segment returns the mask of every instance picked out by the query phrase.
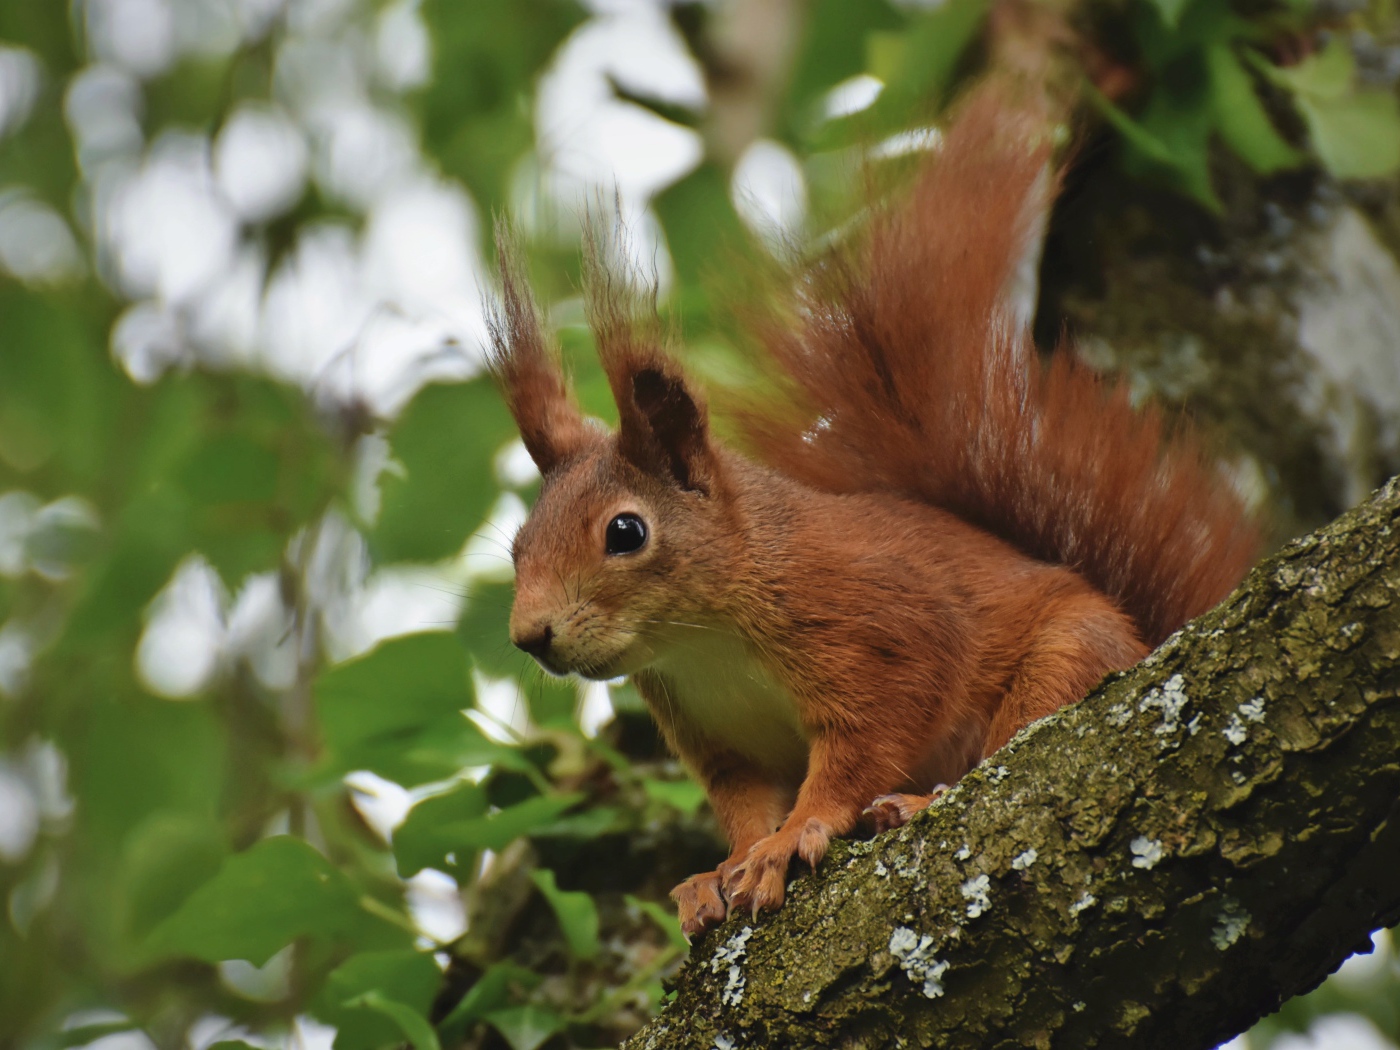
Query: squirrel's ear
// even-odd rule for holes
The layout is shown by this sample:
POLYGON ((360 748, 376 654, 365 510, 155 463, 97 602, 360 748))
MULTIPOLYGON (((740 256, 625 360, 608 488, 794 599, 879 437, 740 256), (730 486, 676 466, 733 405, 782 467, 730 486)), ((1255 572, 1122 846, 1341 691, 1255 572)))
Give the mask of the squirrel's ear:
POLYGON ((663 339, 656 309, 656 282, 643 280, 606 256, 625 232, 617 228, 610 239, 596 223, 588 227, 585 260, 585 286, 588 317, 619 414, 618 449, 628 461, 649 474, 662 476, 687 490, 710 494, 717 476, 717 462, 709 440, 707 415, 703 400, 691 389, 682 373, 661 349, 663 339))
POLYGON ((707 414, 703 404, 690 390, 684 378, 664 368, 649 364, 632 371, 630 378, 630 395, 635 413, 623 412, 624 431, 630 423, 646 426, 645 443, 628 442, 624 433, 624 444, 645 444, 648 452, 659 453, 659 457, 643 454, 644 458, 659 459, 659 464, 680 487, 708 495, 712 489, 716 472, 715 456, 709 440, 707 414))
POLYGON ((546 334, 524 275, 520 250, 510 229, 498 222, 496 231, 502 283, 502 301, 487 310, 492 346, 490 364, 518 426, 527 451, 542 473, 548 473, 595 438, 574 399, 555 346, 546 334))

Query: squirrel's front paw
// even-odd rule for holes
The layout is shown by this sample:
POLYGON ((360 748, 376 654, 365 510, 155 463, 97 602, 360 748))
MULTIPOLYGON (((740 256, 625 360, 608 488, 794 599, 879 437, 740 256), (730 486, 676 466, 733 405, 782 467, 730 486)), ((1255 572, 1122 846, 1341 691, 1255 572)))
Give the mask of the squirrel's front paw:
POLYGON ((787 870, 794 855, 799 856, 814 869, 825 853, 831 832, 828 826, 815 817, 796 827, 787 826, 754 844, 743 861, 727 874, 724 886, 731 907, 750 911, 755 918, 760 910, 776 910, 784 901, 787 870))
POLYGON ((727 907, 722 896, 722 876, 720 871, 710 871, 690 877, 673 889, 669 895, 677 903, 678 917, 683 932, 688 939, 700 933, 709 926, 718 924, 724 920, 727 914, 727 907))

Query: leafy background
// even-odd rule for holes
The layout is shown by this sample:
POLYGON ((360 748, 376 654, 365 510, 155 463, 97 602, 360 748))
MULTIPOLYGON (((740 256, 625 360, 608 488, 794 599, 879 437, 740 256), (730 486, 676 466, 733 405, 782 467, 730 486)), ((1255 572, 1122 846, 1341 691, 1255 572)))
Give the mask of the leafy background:
MULTIPOLYGON (((664 893, 721 854, 701 793, 665 755, 630 688, 543 681, 506 642, 510 538, 537 480, 481 367, 489 215, 508 211, 522 223, 537 280, 590 412, 611 414, 576 294, 580 208, 614 199, 699 372, 719 382, 740 380, 723 306, 722 260, 800 242, 848 214, 854 156, 899 157, 919 148, 955 86, 993 56, 986 3, 811 0, 744 93, 724 77, 724 11, 712 4, 553 0, 96 0, 56 2, 0 4, 0 900, 0 1045, 52 1050, 241 1047, 596 1047, 614 1045, 653 1011, 686 951, 664 893)), ((1350 192, 1384 212, 1400 165, 1395 18, 1390 5, 1123 0, 1070 11, 1095 47, 1067 59, 1087 181, 1223 231, 1267 194, 1350 192)), ((1382 930, 1371 953, 1255 1029, 1248 1046, 1385 1046, 1400 1042, 1400 960, 1382 930)), ((1337 511, 1348 495, 1318 474, 1297 482, 1268 441, 1248 443, 1243 486, 1277 507, 1280 536, 1337 511)), ((1041 323, 1062 324, 1059 285, 1041 301, 1041 323)), ((1379 438, 1366 468, 1376 477, 1395 466, 1379 438)), ((1052 229, 1044 272, 1069 259, 1052 229)), ((1148 386, 1186 403, 1168 376, 1148 386)))

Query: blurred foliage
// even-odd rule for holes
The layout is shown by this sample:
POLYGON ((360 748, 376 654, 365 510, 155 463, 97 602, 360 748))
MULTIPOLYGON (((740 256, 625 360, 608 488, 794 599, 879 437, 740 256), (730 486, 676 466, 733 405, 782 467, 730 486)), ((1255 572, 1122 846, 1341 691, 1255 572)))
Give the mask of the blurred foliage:
POLYGON ((507 203, 513 168, 530 152, 534 139, 529 108, 535 80, 561 40, 585 19, 585 11, 573 0, 516 0, 510 3, 459 3, 454 0, 430 0, 422 7, 438 54, 432 84, 423 94, 421 115, 425 146, 449 173, 462 179, 483 209, 499 209, 507 203))
MULTIPOLYGON (((0 1045, 55 1049, 140 1030, 159 1048, 189 1046, 200 1023, 219 1017, 218 1048, 275 1042, 310 1017, 336 1028, 336 1049, 610 1046, 650 1015, 686 949, 664 892, 720 855, 701 793, 663 753, 631 690, 612 689, 617 718, 594 738, 580 729, 575 685, 538 679, 506 642, 510 589, 497 571, 461 571, 463 544, 482 543, 493 566, 505 560, 507 539, 483 524, 504 496, 530 498, 531 485, 502 482, 498 456, 513 436, 510 420, 484 377, 426 384, 394 418, 268 376, 255 362, 237 371, 184 354, 180 366, 133 383, 108 352, 123 300, 111 253, 94 224, 91 159, 72 131, 73 84, 95 64, 81 4, 0 4, 0 44, 28 49, 43 69, 27 118, 0 130, 0 192, 20 187, 64 216, 83 257, 61 280, 0 276, 0 774, 22 785, 33 839, 0 855, 0 1045), (203 564, 220 594, 267 583, 276 607, 261 655, 287 665, 275 674, 232 642, 189 696, 142 671, 144 631, 174 574, 203 564), (329 643, 339 580, 400 563, 432 564, 465 604, 456 628, 390 638, 346 660, 329 643), (441 944, 419 926, 408 881, 429 869, 452 877, 467 913, 466 933, 441 944), (388 842, 369 826, 353 786, 366 770, 410 792, 411 808, 388 842), (479 697, 515 681, 525 717, 508 719, 479 697)), ((1230 6, 1215 0, 1122 0, 1099 11, 1105 52, 1129 74, 1127 91, 1085 91, 1119 136, 1126 170, 1218 209, 1213 162, 1224 148, 1261 175, 1310 164, 1343 178, 1389 175, 1400 165, 1400 127, 1393 88, 1362 83, 1343 32, 1368 26, 1372 13, 1326 14, 1300 2, 1230 6)), ((950 0, 927 11, 888 1, 813 0, 772 112, 771 133, 800 163, 815 215, 839 213, 850 189, 851 151, 925 126, 983 57, 987 2, 950 0), (870 107, 832 117, 825 108, 833 87, 863 73, 885 85, 870 107)), ((427 82, 373 87, 378 102, 411 120, 430 165, 464 185, 481 213, 522 205, 522 174, 538 170, 535 100, 541 74, 589 14, 573 0, 346 5, 345 61, 387 17, 421 18, 433 55, 427 82)), ((215 134, 241 102, 286 103, 285 48, 306 47, 316 5, 293 3, 229 48, 195 49, 165 70, 132 80, 147 141, 173 127, 215 134)), ((710 155, 653 200, 675 277, 664 306, 692 342, 703 370, 732 371, 723 317, 711 310, 718 258, 763 251, 734 206, 727 162, 710 155)), ((614 412, 558 262, 576 247, 541 228, 530 246, 555 295, 559 333, 586 407, 607 419, 614 412)), ((240 237, 268 251, 268 273, 310 232, 363 216, 317 180, 285 214, 245 223, 240 237)), ((1396 1039, 1400 977, 1390 965, 1363 987, 1331 985, 1290 1005, 1259 1039, 1333 1010, 1361 1011, 1396 1039)), ((670 12, 708 77, 721 73, 705 45, 710 6, 681 2, 670 12)), ((703 131, 706 116, 614 84, 626 102, 703 131)))
POLYGON ((1393 89, 1361 86, 1351 54, 1343 37, 1318 31, 1320 19, 1312 6, 1300 0, 1247 18, 1219 0, 1154 0, 1133 4, 1126 15, 1145 85, 1135 93, 1144 96, 1132 118, 1095 90, 1090 93, 1123 138, 1129 172, 1158 179, 1216 212, 1222 208, 1211 177, 1211 145, 1219 141, 1258 174, 1267 175, 1309 163, 1309 153, 1288 141, 1275 115, 1302 117, 1312 157, 1337 178, 1379 177, 1400 171, 1400 111, 1393 89))

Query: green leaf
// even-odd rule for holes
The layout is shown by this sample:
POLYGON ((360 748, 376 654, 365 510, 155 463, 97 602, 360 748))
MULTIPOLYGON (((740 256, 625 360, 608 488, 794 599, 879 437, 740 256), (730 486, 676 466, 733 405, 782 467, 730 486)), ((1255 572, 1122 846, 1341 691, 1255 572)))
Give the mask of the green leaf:
POLYGON ((532 661, 510 643, 509 620, 513 599, 513 583, 477 583, 473 585, 458 625, 458 633, 478 670, 492 678, 517 676, 528 669, 532 661))
POLYGON ((491 964, 457 1005, 439 1025, 444 1040, 452 1044, 462 1039, 469 1025, 491 1013, 503 1009, 508 1002, 514 987, 532 990, 541 983, 542 977, 533 971, 510 962, 491 964))
POLYGON ((642 900, 629 894, 624 897, 628 904, 637 908, 662 930, 671 945, 681 951, 687 951, 689 943, 679 923, 674 908, 665 907, 653 901, 642 900))
POLYGON ((337 1028, 334 1050, 367 1050, 395 1042, 401 1033, 413 1040, 413 1035, 400 1021, 364 999, 366 995, 376 994, 410 1012, 423 1023, 442 981, 442 973, 430 955, 412 950, 362 952, 349 958, 329 975, 313 1006, 316 1016, 337 1028))
POLYGON ((273 450, 260 443, 247 434, 234 432, 214 436, 195 449, 194 453, 179 469, 177 479, 183 489, 195 502, 209 504, 270 501, 275 495, 279 460, 273 450))
POLYGON ((1254 65, 1274 82, 1292 91, 1299 111, 1307 125, 1314 150, 1327 170, 1336 178, 1380 178, 1400 170, 1400 102, 1388 91, 1355 89, 1355 62, 1346 41, 1338 34, 1319 52, 1291 67, 1277 67, 1256 56, 1254 65))
POLYGON ((60 639, 55 656, 85 658, 94 650, 94 643, 111 643, 112 634, 124 633, 130 638, 125 648, 134 647, 140 628, 142 610, 169 579, 180 558, 190 551, 186 507, 168 492, 145 492, 124 509, 108 552, 83 576, 80 595, 64 636, 60 639))
POLYGON ((872 108, 858 118, 859 125, 877 127, 887 133, 908 128, 911 118, 917 120, 920 114, 933 115, 933 104, 942 102, 949 91, 963 55, 974 40, 983 23, 989 6, 987 0, 947 0, 936 8, 920 15, 907 31, 898 34, 872 33, 869 38, 868 61, 870 71, 886 84, 872 108))
POLYGON ((381 504, 377 521, 369 536, 372 549, 378 561, 435 561, 456 553, 484 519, 498 492, 493 473, 494 455, 516 433, 513 422, 490 380, 480 377, 470 382, 430 384, 417 394, 394 425, 389 436, 393 457, 402 468, 402 474, 388 473, 380 478, 381 504))
POLYGON ((593 805, 572 814, 564 816, 530 832, 533 838, 568 838, 594 840, 604 834, 634 830, 636 826, 635 815, 632 811, 611 806, 593 805))
POLYGON ((122 862, 117 874, 118 898, 124 911, 121 924, 127 940, 133 944, 142 940, 163 920, 175 912, 192 893, 215 876, 229 852, 216 822, 180 813, 159 812, 148 818, 131 833, 123 847, 122 862))
POLYGON ((587 893, 558 889, 554 873, 546 869, 537 869, 531 872, 531 877, 554 911, 573 957, 582 960, 594 958, 600 949, 599 935, 599 917, 593 900, 587 893))
POLYGON ((1313 147, 1328 172, 1340 179, 1362 179, 1387 177, 1400 169, 1400 105, 1395 96, 1385 91, 1367 91, 1340 98, 1330 98, 1299 95, 1297 105, 1308 126, 1313 147))
POLYGON ((447 849, 437 833, 443 825, 484 816, 488 807, 485 791, 478 785, 463 781, 449 791, 423 799, 412 807, 403 823, 393 833, 393 846, 398 874, 403 878, 409 878, 428 867, 450 872, 470 869, 477 850, 468 846, 459 851, 447 849), (452 861, 446 860, 449 853, 455 854, 452 861))
POLYGON ((703 788, 692 780, 677 780, 665 781, 646 777, 643 781, 644 789, 649 798, 675 809, 689 816, 693 816, 704 802, 706 797, 703 788))
POLYGON ((174 376, 161 381, 178 397, 180 386, 190 385, 191 430, 181 434, 184 454, 172 467, 169 477, 157 480, 188 507, 191 545, 205 555, 229 585, 235 585, 249 572, 275 568, 292 533, 326 506, 336 487, 337 466, 328 439, 300 391, 272 382, 241 377, 174 376))
POLYGON ((532 1005, 526 1005, 495 1011, 486 1015, 486 1020, 502 1035, 513 1050, 535 1050, 553 1035, 563 1030, 566 1025, 565 1019, 549 1009, 532 1005))
POLYGON ((75 54, 75 42, 68 10, 48 5, 24 5, 0 5, 0 38, 24 43, 38 52, 51 67, 56 67, 61 72, 71 70, 82 62, 75 54))
POLYGON ((512 0, 508 3, 463 2, 459 0, 427 0, 421 7, 435 50, 433 82, 423 97, 424 145, 446 172, 464 180, 480 208, 489 213, 505 205, 511 170, 534 143, 530 101, 534 80, 561 42, 587 15, 575 0, 512 0))
POLYGON ((452 635, 434 632, 390 638, 366 654, 322 672, 312 690, 327 745, 338 752, 350 751, 363 740, 423 726, 446 714, 469 707, 473 701, 465 652, 452 635))
POLYGON ((1349 47, 1342 36, 1335 34, 1324 48, 1292 66, 1279 67, 1258 59, 1257 64, 1272 80, 1296 93, 1316 98, 1339 99, 1351 93, 1355 77, 1355 62, 1349 47))
POLYGON ((192 551, 203 553, 231 586, 251 571, 276 568, 289 537, 328 504, 338 485, 338 468, 327 438, 300 392, 270 381, 237 376, 173 375, 134 397, 133 416, 120 431, 121 456, 109 468, 107 484, 128 495, 108 516, 116 524, 108 562, 96 567, 75 616, 73 631, 84 637, 115 624, 124 626, 161 586, 178 560, 192 551))
POLYGON ((462 713, 454 712, 415 728, 407 728, 371 738, 338 755, 328 755, 325 763, 309 775, 308 783, 324 783, 352 770, 367 769, 398 784, 410 787, 450 778, 465 768, 491 764, 499 761, 508 750, 490 740, 462 713))
POLYGON ((398 637, 384 642, 369 653, 324 672, 313 685, 313 695, 328 753, 326 773, 341 773, 365 768, 407 786, 450 776, 465 765, 486 764, 501 750, 484 738, 461 711, 474 703, 466 653, 458 640, 448 633, 435 632, 398 637))
POLYGON ((705 163, 654 198, 654 206, 664 229, 678 283, 684 286, 696 286, 708 268, 717 266, 743 249, 748 242, 748 235, 734 209, 729 193, 728 179, 715 163, 705 163))
POLYGON ((410 787, 451 777, 463 769, 499 762, 506 749, 490 740, 464 714, 456 713, 431 722, 420 731, 397 738, 391 736, 380 738, 364 748, 360 753, 365 762, 356 768, 368 768, 397 783, 410 787))
POLYGON ((585 797, 581 792, 555 796, 536 796, 486 816, 443 823, 431 835, 445 851, 457 851, 465 849, 488 849, 499 851, 515 839, 548 825, 585 797))
POLYGON ((205 57, 196 53, 196 57, 186 59, 160 77, 150 81, 146 88, 145 117, 148 127, 181 126, 206 126, 217 118, 222 107, 228 107, 229 63, 221 57, 205 57))
POLYGON ((1222 138, 1229 147, 1257 172, 1265 174, 1296 166, 1304 160, 1303 155, 1288 144, 1277 131, 1259 99, 1250 76, 1228 45, 1219 44, 1207 50, 1215 124, 1222 138))
POLYGON ((870 0, 854 5, 845 0, 818 0, 808 6, 785 105, 789 115, 790 140, 800 141, 802 130, 813 126, 820 117, 815 105, 831 88, 865 70, 868 39, 874 34, 902 29, 908 20, 886 0, 870 0))
POLYGON ((1173 26, 1167 25, 1155 3, 1131 5, 1128 13, 1134 36, 1142 52, 1142 64, 1161 81, 1180 80, 1183 60, 1193 63, 1205 49, 1232 41, 1257 39, 1260 35, 1259 25, 1235 14, 1231 5, 1207 0, 1200 2, 1187 1, 1177 5, 1179 22, 1173 26))
POLYGON ((1209 146, 1214 124, 1212 99, 1205 80, 1203 56, 1193 56, 1200 61, 1201 70, 1181 72, 1170 89, 1163 86, 1154 91, 1145 109, 1134 122, 1090 86, 1087 94, 1114 127, 1121 133, 1128 148, 1124 164, 1131 175, 1157 180, 1192 198, 1211 211, 1219 213, 1223 208, 1212 186, 1209 165, 1209 146))
POLYGON ((355 892, 346 877, 306 842, 289 836, 277 836, 263 840, 226 860, 215 877, 191 893, 176 912, 157 927, 147 943, 147 951, 185 955, 211 962, 242 958, 259 967, 294 939, 307 935, 330 939, 349 934, 362 919, 355 892))
POLYGON ((1152 0, 1153 5, 1158 12, 1164 24, 1170 28, 1174 28, 1179 24, 1182 14, 1193 0, 1152 0))
POLYGON ((1086 82, 1084 86, 1087 98, 1133 150, 1154 163, 1166 166, 1174 162, 1167 146, 1090 84, 1086 82))
POLYGON ((577 731, 576 714, 579 702, 579 684, 574 678, 561 678, 546 674, 535 666, 530 666, 521 685, 521 690, 527 701, 531 717, 535 724, 541 727, 577 731))
POLYGON ((74 787, 81 827, 92 842, 116 849, 137 825, 154 813, 180 813, 212 824, 217 813, 224 779, 225 751, 219 726, 209 708, 201 704, 175 704, 141 695, 92 702, 84 712, 87 733, 74 753, 74 787))
POLYGON ((371 991, 349 1002, 347 1006, 362 1006, 375 1011, 392 1021, 416 1050, 441 1050, 436 1033, 424 1016, 403 1003, 388 998, 377 991, 371 991))
POLYGON ((40 295, 7 278, 0 282, 0 419, 0 486, 13 474, 25 475, 25 487, 53 496, 97 483, 110 459, 119 454, 110 441, 122 403, 140 397, 112 367, 106 348, 107 309, 90 287, 40 295))

